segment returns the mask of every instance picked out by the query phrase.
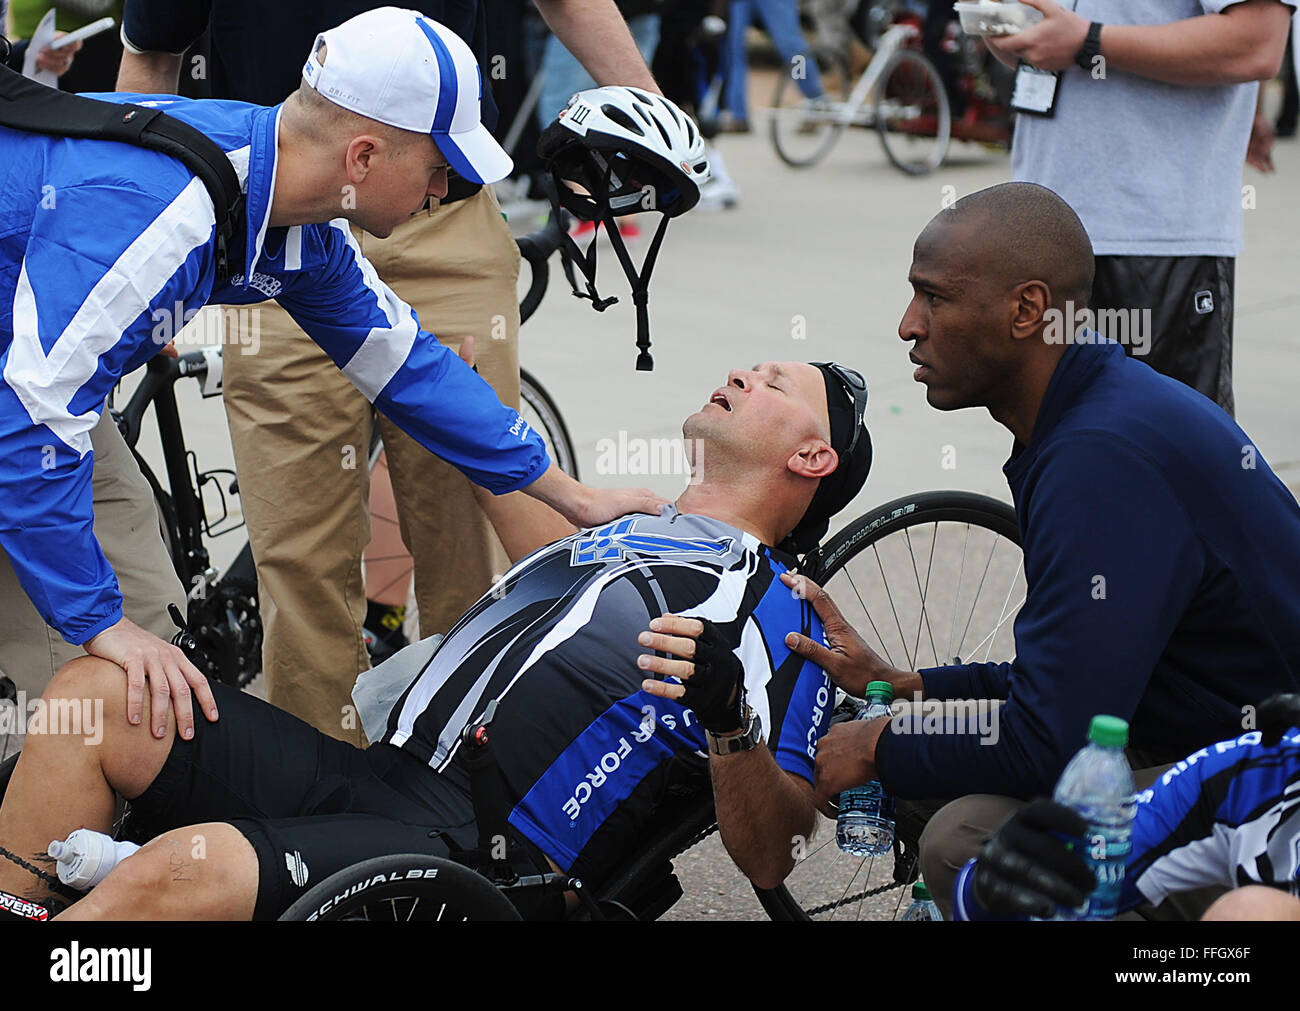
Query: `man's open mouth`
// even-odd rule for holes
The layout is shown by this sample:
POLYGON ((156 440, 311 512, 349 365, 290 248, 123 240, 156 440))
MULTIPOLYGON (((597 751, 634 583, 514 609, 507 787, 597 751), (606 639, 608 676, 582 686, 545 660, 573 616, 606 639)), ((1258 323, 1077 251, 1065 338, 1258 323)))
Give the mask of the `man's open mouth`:
POLYGON ((733 409, 724 391, 720 389, 714 393, 709 402, 712 405, 718 405, 730 413, 733 409))

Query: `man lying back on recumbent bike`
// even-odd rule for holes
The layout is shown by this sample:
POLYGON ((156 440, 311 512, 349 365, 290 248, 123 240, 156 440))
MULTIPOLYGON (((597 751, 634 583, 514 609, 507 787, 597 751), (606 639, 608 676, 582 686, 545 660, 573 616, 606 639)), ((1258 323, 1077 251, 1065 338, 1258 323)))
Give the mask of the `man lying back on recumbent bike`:
MULTIPOLYGON (((406 688, 389 713, 382 738, 365 751, 331 738, 255 697, 213 684, 221 718, 197 723, 191 741, 176 735, 173 711, 163 740, 150 734, 150 715, 130 726, 120 667, 90 656, 65 665, 47 688, 46 699, 103 699, 102 741, 67 735, 29 735, 0 812, 0 890, 64 919, 259 919, 276 917, 313 885, 359 860, 391 853, 454 854, 479 842, 461 732, 497 700, 490 734, 516 844, 543 873, 548 863, 596 887, 635 853, 657 804, 680 782, 698 780, 707 761, 722 841, 741 870, 759 887, 775 888, 793 867, 793 838, 811 835, 816 818, 811 781, 816 744, 828 724, 833 690, 821 669, 786 649, 787 631, 822 636, 816 613, 780 578, 794 562, 786 550, 807 550, 862 486, 870 466, 871 444, 863 424, 867 391, 860 375, 837 365, 786 362, 737 370, 683 426, 696 479, 662 515, 634 514, 603 527, 575 532, 556 514, 518 493, 484 502, 517 565, 459 621, 430 657, 428 643, 414 645, 406 688), (145 844, 74 905, 56 889, 45 847, 81 826, 109 831, 116 793, 131 802, 123 834, 145 844), (192 858, 196 836, 204 840, 204 859, 192 858)), ((559 903, 530 915, 559 915, 559 903)))

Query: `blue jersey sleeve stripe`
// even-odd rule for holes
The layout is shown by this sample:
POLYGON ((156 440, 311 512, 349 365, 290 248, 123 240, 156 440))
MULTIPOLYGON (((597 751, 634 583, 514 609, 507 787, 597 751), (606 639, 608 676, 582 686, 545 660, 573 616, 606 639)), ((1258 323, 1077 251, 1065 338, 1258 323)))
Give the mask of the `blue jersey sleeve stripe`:
POLYGON ((806 659, 802 664, 794 692, 784 714, 774 754, 778 766, 813 783, 817 745, 829 724, 830 714, 834 706, 834 691, 828 678, 821 668, 806 659))

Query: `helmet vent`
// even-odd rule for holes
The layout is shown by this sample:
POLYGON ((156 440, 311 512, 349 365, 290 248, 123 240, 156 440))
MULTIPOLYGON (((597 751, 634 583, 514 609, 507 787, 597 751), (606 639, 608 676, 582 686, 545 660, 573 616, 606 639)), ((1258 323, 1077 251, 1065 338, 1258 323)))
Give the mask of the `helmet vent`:
POLYGON ((623 110, 611 104, 605 104, 601 107, 603 112, 609 119, 639 136, 644 136, 646 131, 623 110))
POLYGON ((658 130, 664 142, 665 146, 671 149, 673 146, 672 141, 663 125, 659 120, 658 117, 652 117, 655 126, 658 130))

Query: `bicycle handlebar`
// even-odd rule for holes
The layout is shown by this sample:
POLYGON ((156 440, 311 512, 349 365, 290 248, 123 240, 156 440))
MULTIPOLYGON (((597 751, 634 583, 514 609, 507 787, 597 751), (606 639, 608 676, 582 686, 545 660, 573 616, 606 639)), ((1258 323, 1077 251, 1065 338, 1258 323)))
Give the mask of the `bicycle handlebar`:
POLYGON ((536 310, 545 294, 549 278, 548 260, 561 246, 564 236, 561 225, 553 217, 542 229, 516 239, 521 257, 529 263, 531 271, 530 287, 520 304, 520 323, 526 322, 536 310))

